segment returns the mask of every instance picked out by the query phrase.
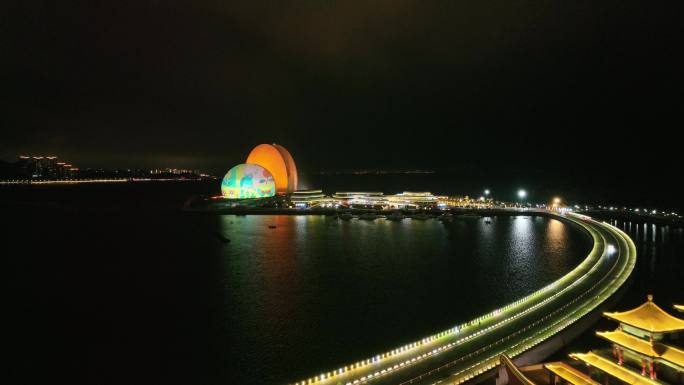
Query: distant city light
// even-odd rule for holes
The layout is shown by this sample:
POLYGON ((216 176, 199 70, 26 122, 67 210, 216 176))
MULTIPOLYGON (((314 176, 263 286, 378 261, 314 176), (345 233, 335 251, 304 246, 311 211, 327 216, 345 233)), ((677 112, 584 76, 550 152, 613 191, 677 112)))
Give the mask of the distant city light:
POLYGON ((490 194, 490 190, 489 189, 485 189, 484 192, 485 196, 489 195, 490 194))

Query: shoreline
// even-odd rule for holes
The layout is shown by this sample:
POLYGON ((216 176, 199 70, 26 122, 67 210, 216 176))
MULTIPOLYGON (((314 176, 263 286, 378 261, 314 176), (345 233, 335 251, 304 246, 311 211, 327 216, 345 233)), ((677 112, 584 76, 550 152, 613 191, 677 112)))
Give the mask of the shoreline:
MULTIPOLYGON (((469 208, 455 207, 443 209, 398 209, 382 210, 363 208, 289 208, 267 207, 215 207, 211 205, 194 205, 196 199, 201 198, 197 196, 188 199, 182 206, 181 212, 210 215, 336 215, 347 213, 358 215, 369 213, 374 213, 380 216, 386 216, 394 212, 400 212, 404 214, 421 213, 437 217, 447 213, 456 214, 478 215, 482 217, 493 216, 511 216, 535 213, 546 213, 543 209, 531 208, 500 207, 490 208, 469 208)), ((597 210, 584 210, 576 212, 598 219, 605 220, 611 219, 641 223, 647 223, 661 225, 667 225, 675 227, 684 227, 684 220, 664 218, 636 214, 597 210)))

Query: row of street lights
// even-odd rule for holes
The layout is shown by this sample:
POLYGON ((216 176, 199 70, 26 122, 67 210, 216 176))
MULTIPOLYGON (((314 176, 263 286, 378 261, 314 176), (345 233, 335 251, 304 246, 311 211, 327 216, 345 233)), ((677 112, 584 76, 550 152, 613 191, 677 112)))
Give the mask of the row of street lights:
MULTIPOLYGON (((523 189, 519 189, 517 193, 518 197, 522 200, 527 196, 527 192, 523 189)), ((490 189, 485 189, 484 192, 484 196, 485 198, 489 198, 491 192, 490 189)))
MULTIPOLYGON (((520 189, 517 191, 517 195, 521 204, 524 203, 525 198, 527 197, 527 193, 525 189, 520 189)), ((561 202, 560 198, 556 197, 553 200, 553 207, 557 207, 559 206, 561 202)), ((484 192, 484 196, 486 199, 490 197, 491 192, 490 189, 485 189, 484 192)))

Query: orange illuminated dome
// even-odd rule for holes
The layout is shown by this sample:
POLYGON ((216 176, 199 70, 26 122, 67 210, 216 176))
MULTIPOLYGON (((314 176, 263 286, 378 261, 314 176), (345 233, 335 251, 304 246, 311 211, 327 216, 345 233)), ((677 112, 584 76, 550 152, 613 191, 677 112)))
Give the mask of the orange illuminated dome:
POLYGON ((275 181, 276 189, 277 193, 281 194, 292 193, 297 189, 297 172, 294 160, 288 151, 282 146, 275 144, 260 144, 253 149, 247 158, 246 163, 255 164, 259 165, 270 171, 275 181))

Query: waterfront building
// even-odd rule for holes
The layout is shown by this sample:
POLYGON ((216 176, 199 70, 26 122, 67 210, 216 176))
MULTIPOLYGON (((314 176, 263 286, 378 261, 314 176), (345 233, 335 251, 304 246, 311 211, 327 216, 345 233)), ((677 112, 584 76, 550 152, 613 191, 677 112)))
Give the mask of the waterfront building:
POLYGON ((277 194, 282 195, 291 194, 296 191, 298 182, 297 170, 292 156, 283 146, 276 144, 259 144, 248 154, 246 163, 237 165, 230 169, 223 179, 221 185, 222 197, 230 199, 250 199, 271 197, 277 194))
POLYGON ((21 155, 18 160, 17 165, 19 171, 21 175, 27 178, 57 178, 59 175, 59 164, 56 156, 33 156, 21 155))
POLYGON ((491 208, 494 202, 490 199, 483 197, 476 199, 471 198, 467 196, 438 196, 437 199, 439 207, 460 208, 491 208))
POLYGON ((286 148, 280 145, 275 144, 261 144, 252 149, 247 158, 245 163, 258 165, 268 170, 272 175, 275 181, 277 194, 290 194, 297 190, 298 178, 296 166, 293 158, 286 148))
POLYGON ((56 178, 57 176, 57 168, 56 166, 57 156, 47 156, 45 157, 44 172, 44 176, 50 178, 56 178))
POLYGON ((402 192, 402 193, 390 196, 387 197, 387 204, 392 208, 429 208, 436 207, 438 203, 438 198, 429 192, 402 192))
POLYGON ((57 174, 57 178, 66 178, 68 173, 67 172, 66 168, 64 167, 66 163, 64 162, 57 162, 56 164, 57 174))
POLYGON ((20 155, 17 163, 17 167, 18 169, 20 174, 25 177, 29 177, 32 176, 33 172, 32 168, 31 157, 29 156, 24 155, 20 155))
POLYGON ((428 192, 405 192, 393 195, 386 195, 381 192, 337 192, 331 196, 335 204, 346 207, 357 207, 383 209, 388 209, 392 208, 396 209, 427 208, 435 207, 437 204, 437 197, 428 192))
POLYGON ((70 179, 72 179, 77 177, 79 172, 79 168, 75 167, 71 164, 66 163, 61 166, 63 171, 62 171, 65 178, 70 179))
POLYGON ((387 205, 387 200, 382 192, 337 192, 332 195, 332 200, 338 205, 348 207, 360 206, 365 207, 382 207, 387 205))
POLYGON ((332 207, 332 200, 323 194, 322 190, 300 190, 293 192, 290 196, 290 201, 295 207, 299 208, 322 207, 332 207))
POLYGON ((256 164, 240 164, 230 169, 223 179, 221 185, 221 192, 223 197, 229 199, 243 199, 273 197, 276 193, 276 185, 273 176, 270 171, 256 164))
POLYGON ((32 159, 34 167, 33 166, 34 171, 33 172, 32 177, 37 178, 39 178, 43 176, 43 160, 46 158, 43 156, 34 156, 32 159))

